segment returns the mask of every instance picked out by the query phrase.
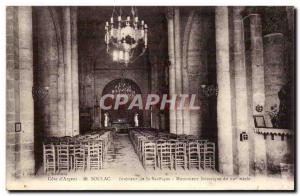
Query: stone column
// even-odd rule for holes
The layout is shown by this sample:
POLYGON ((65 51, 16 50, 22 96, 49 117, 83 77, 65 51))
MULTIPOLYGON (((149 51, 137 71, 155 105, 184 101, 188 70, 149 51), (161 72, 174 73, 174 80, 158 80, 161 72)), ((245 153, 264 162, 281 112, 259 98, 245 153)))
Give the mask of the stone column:
POLYGON ((66 122, 65 93, 65 66, 64 61, 63 34, 63 29, 59 23, 58 24, 59 20, 58 17, 54 8, 49 8, 52 10, 54 21, 55 26, 57 30, 56 37, 57 35, 58 47, 58 68, 57 73, 58 71, 57 88, 57 105, 58 126, 58 130, 59 136, 65 136, 66 130, 66 122))
MULTIPOLYGON (((265 110, 270 112, 272 107, 277 107, 279 110, 280 101, 278 95, 278 93, 281 89, 288 81, 288 70, 284 61, 285 59, 284 55, 285 53, 284 41, 284 37, 282 33, 274 33, 263 36, 264 50, 264 60, 265 82, 265 110)), ((266 118, 266 121, 271 128, 272 126, 271 120, 266 118)))
POLYGON ((72 45, 71 49, 72 57, 71 61, 72 65, 72 109, 73 107, 72 113, 73 117, 72 122, 72 129, 74 133, 74 135, 78 135, 79 133, 79 89, 78 70, 78 55, 77 36, 77 7, 72 7, 71 10, 71 39, 72 45))
MULTIPOLYGON (((176 82, 175 88, 176 93, 179 97, 180 94, 182 94, 182 71, 181 66, 182 62, 181 53, 181 39, 180 20, 180 12, 179 7, 175 7, 174 10, 174 24, 175 46, 175 80, 176 78, 175 84, 176 82)), ((183 118, 182 113, 184 112, 180 109, 178 110, 176 110, 176 126, 177 134, 183 134, 183 118)))
MULTIPOLYGON (((288 72, 288 73, 290 76, 291 81, 294 81, 295 62, 294 52, 296 51, 295 46, 295 34, 294 36, 295 29, 294 24, 295 26, 294 18, 295 20, 295 7, 293 6, 288 6, 286 7, 288 26, 288 34, 285 39, 287 43, 284 44, 286 45, 285 47, 287 51, 285 52, 289 53, 287 55, 288 60, 286 61, 288 62, 287 64, 294 68, 288 72)), ((292 90, 292 98, 294 94, 294 88, 292 88, 292 90)), ((292 101, 294 101, 293 99, 292 101)), ((292 111, 293 113, 293 110, 292 111)))
POLYGON ((236 107, 236 126, 237 134, 236 141, 237 145, 238 167, 238 173, 241 175, 249 175, 249 144, 248 140, 240 141, 240 134, 244 132, 249 135, 250 128, 248 122, 249 122, 248 109, 248 99, 247 94, 248 90, 247 83, 246 79, 247 79, 245 63, 245 49, 244 36, 243 21, 241 15, 242 10, 243 12, 244 7, 233 7, 233 27, 234 33, 233 37, 234 45, 234 49, 235 83, 235 91, 236 97, 235 101, 236 107))
POLYGON ((232 120, 231 113, 232 115, 231 102, 230 65, 229 60, 229 40, 228 7, 216 7, 215 10, 216 41, 216 62, 217 80, 219 91, 217 99, 217 115, 218 131, 219 171, 226 175, 233 175, 233 143, 232 139, 233 135, 232 120))
MULTIPOLYGON (((168 7, 167 9, 168 29, 168 49, 170 65, 169 66, 169 92, 170 98, 176 94, 175 89, 176 78, 175 77, 176 74, 175 69, 175 51, 174 40, 175 42, 174 33, 174 8, 172 7, 168 7)), ((170 131, 170 133, 176 134, 176 109, 175 111, 172 107, 169 111, 170 131)))
POLYGON ((252 82, 253 104, 253 114, 256 115, 260 115, 264 114, 264 109, 261 113, 255 109, 257 105, 260 105, 264 107, 265 99, 265 89, 264 72, 263 51, 262 31, 260 15, 258 14, 252 14, 250 15, 249 16, 250 22, 251 44, 251 56, 252 78, 252 82))
MULTIPOLYGON (((152 63, 151 70, 151 74, 150 76, 151 80, 150 84, 151 88, 151 93, 153 94, 157 94, 158 92, 158 79, 157 75, 158 71, 157 68, 157 64, 159 61, 157 56, 156 55, 155 57, 156 53, 152 59, 151 58, 152 63)), ((151 127, 154 128, 158 129, 159 127, 157 121, 157 107, 155 106, 151 106, 151 127)))
MULTIPOLYGON (((265 83, 264 72, 263 51, 262 28, 261 23, 261 19, 259 14, 249 14, 250 26, 251 48, 251 55, 250 60, 251 58, 252 80, 252 110, 253 115, 265 115, 265 83), (263 111, 257 111, 256 106, 263 106, 263 111)), ((260 135, 253 133, 254 145, 254 165, 261 164, 263 161, 266 165, 266 143, 260 135)))
POLYGON ((9 181, 11 177, 15 176, 15 171, 16 165, 15 167, 16 153, 16 145, 17 133, 15 132, 16 112, 15 93, 16 95, 15 84, 16 84, 15 77, 15 66, 17 63, 17 56, 15 47, 16 47, 15 41, 16 33, 17 32, 15 22, 18 20, 15 13, 17 9, 11 5, 6 8, 6 169, 7 181, 9 181))
POLYGON ((64 75, 65 81, 65 107, 66 113, 65 111, 66 117, 65 115, 66 125, 66 131, 65 135, 68 136, 73 136, 73 130, 72 126, 73 120, 72 115, 73 117, 72 109, 73 105, 72 104, 72 57, 71 36, 71 20, 70 7, 64 7, 63 10, 63 29, 64 27, 63 34, 64 55, 65 65, 64 75))
POLYGON ((65 117, 64 110, 65 112, 64 91, 64 85, 64 74, 60 72, 64 67, 63 61, 62 40, 60 36, 60 27, 56 12, 53 7, 34 7, 37 29, 36 30, 36 50, 37 62, 34 66, 35 70, 35 88, 45 92, 45 96, 36 95, 35 98, 37 121, 34 125, 38 125, 37 129, 44 133, 40 137, 58 136, 57 137, 65 135, 65 117))
POLYGON ((20 93, 19 100, 15 100, 19 103, 19 111, 19 122, 21 122, 21 131, 19 136, 20 142, 20 157, 15 160, 20 162, 19 166, 21 176, 25 176, 34 174, 35 170, 34 147, 34 109, 32 93, 33 81, 33 63, 32 28, 32 8, 28 6, 26 7, 18 7, 18 29, 19 43, 18 41, 19 49, 19 67, 14 71, 18 72, 18 78, 15 79, 19 82, 17 91, 20 93))
POLYGON ((43 7, 37 7, 35 10, 37 17, 36 16, 37 28, 37 45, 38 49, 37 50, 38 54, 37 56, 38 62, 35 66, 36 71, 35 78, 36 78, 35 83, 35 88, 45 92, 45 96, 41 97, 39 96, 35 97, 36 101, 36 105, 38 109, 36 114, 41 116, 37 120, 37 124, 40 124, 40 127, 45 137, 55 135, 52 133, 51 124, 52 120, 50 110, 50 97, 52 90, 49 83, 49 68, 55 60, 55 50, 53 46, 55 42, 53 42, 55 35, 54 29, 51 22, 51 18, 50 13, 47 8, 43 7))
MULTIPOLYGON (((158 72, 159 72, 158 68, 160 60, 159 57, 156 57, 153 66, 153 82, 154 80, 153 87, 152 85, 153 91, 151 91, 155 94, 159 93, 159 81, 158 72)), ((152 109, 153 114, 152 119, 153 117, 153 127, 157 129, 159 129, 159 111, 157 107, 158 106, 153 106, 152 109)))

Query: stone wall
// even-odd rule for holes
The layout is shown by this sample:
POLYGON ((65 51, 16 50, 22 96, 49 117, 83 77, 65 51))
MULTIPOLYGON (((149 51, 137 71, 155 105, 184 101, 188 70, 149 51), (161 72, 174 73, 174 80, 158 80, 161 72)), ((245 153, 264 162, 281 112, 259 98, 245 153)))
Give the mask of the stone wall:
POLYGON ((7 140, 6 149, 7 149, 6 158, 7 163, 6 164, 7 173, 10 175, 16 175, 15 167, 15 163, 16 157, 19 153, 20 144, 18 140, 19 140, 19 134, 15 132, 16 113, 15 96, 16 92, 15 91, 15 66, 17 66, 18 60, 17 62, 18 56, 18 40, 17 17, 16 15, 18 10, 14 7, 7 7, 6 14, 7 21, 6 28, 6 36, 7 44, 6 42, 7 47, 6 52, 7 63, 6 68, 7 72, 6 81, 7 86, 6 87, 7 94, 6 95, 6 116, 7 122, 6 127, 7 125, 6 142, 7 140))
POLYGON ((215 114, 216 110, 215 103, 215 96, 206 97, 203 92, 203 86, 216 85, 215 70, 215 48, 214 39, 215 41, 214 32, 214 12, 210 8, 205 9, 194 9, 186 12, 182 8, 182 32, 183 36, 182 43, 182 58, 183 64, 182 66, 187 68, 187 78, 189 86, 188 93, 191 94, 196 94, 197 97, 194 105, 200 106, 200 110, 190 110, 190 130, 188 134, 197 135, 205 137, 214 138, 216 128, 214 125, 216 122, 216 118, 215 114))
POLYGON ((293 152, 294 154, 293 146, 293 142, 292 137, 288 136, 290 137, 283 136, 282 140, 282 136, 276 135, 270 136, 272 135, 268 135, 265 140, 266 144, 266 148, 267 172, 268 175, 279 174, 281 173, 280 164, 293 164, 293 152))
POLYGON ((34 120, 32 91, 33 81, 33 69, 32 32, 32 11, 31 7, 7 7, 7 28, 6 30, 7 40, 7 98, 6 110, 7 112, 7 145, 6 149, 7 161, 7 176, 9 181, 13 177, 21 177, 34 174, 35 173, 34 150, 34 120))
POLYGON ((79 116, 78 107, 78 87, 77 37, 76 33, 77 29, 76 24, 77 23, 76 8, 72 8, 66 7, 62 8, 48 7, 34 7, 33 11, 34 13, 34 77, 35 101, 35 113, 36 137, 40 138, 52 136, 71 136, 79 134, 79 124, 78 120, 79 116))
MULTIPOLYGON (((40 134, 46 136, 60 136, 64 133, 64 129, 62 132, 58 127, 58 90, 59 76, 62 77, 58 73, 59 61, 59 57, 61 53, 59 55, 57 36, 54 23, 51 14, 51 10, 47 7, 36 7, 34 10, 36 18, 35 23, 36 28, 35 35, 36 36, 35 45, 37 48, 36 52, 37 56, 35 58, 36 60, 34 70, 35 68, 35 88, 45 91, 45 96, 35 96, 35 102, 37 105, 35 112, 38 117, 35 123, 39 129, 38 132, 44 132, 40 134)), ((62 118, 63 122, 65 118, 62 118)))
MULTIPOLYGON (((281 90, 283 86, 287 84, 288 80, 288 71, 289 71, 285 62, 285 56, 284 58, 285 50, 284 35, 280 33, 269 34, 264 36, 264 61, 265 67, 264 65, 265 71, 265 91, 266 95, 265 106, 266 111, 271 112, 275 111, 279 112, 280 101, 278 95, 279 91, 281 90)), ((266 114, 266 119, 269 127, 274 127, 270 120, 270 116, 266 114)))

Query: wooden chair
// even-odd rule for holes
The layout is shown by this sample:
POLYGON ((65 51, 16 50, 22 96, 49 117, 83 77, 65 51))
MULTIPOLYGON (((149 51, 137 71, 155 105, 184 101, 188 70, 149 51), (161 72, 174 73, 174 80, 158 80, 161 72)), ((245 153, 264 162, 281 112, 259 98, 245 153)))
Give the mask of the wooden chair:
POLYGON ((75 145, 79 144, 78 143, 78 142, 72 139, 73 140, 68 140, 70 141, 66 144, 69 146, 69 151, 70 165, 70 169, 74 169, 74 165, 75 151, 75 145))
POLYGON ((171 150, 172 155, 174 156, 175 155, 176 145, 178 141, 179 140, 174 139, 171 139, 167 140, 167 143, 169 143, 171 150))
POLYGON ((155 169, 156 169, 157 165, 156 152, 156 144, 153 142, 148 141, 143 143, 143 151, 142 160, 143 166, 146 170, 147 167, 151 167, 155 169))
POLYGON ((187 167, 187 157, 186 153, 187 151, 186 147, 186 143, 182 142, 177 142, 176 144, 174 160, 175 170, 179 167, 183 167, 181 168, 186 169, 187 167))
POLYGON ((74 167, 75 171, 79 169, 84 170, 86 166, 85 151, 85 149, 83 145, 77 144, 75 145, 74 146, 74 167))
POLYGON ((205 151, 204 153, 205 149, 206 141, 204 142, 198 142, 199 151, 200 155, 200 165, 204 170, 205 166, 204 162, 205 160, 205 151))
POLYGON ((90 141, 88 144, 88 157, 87 159, 89 170, 96 169, 98 170, 103 168, 103 164, 102 155, 103 151, 102 146, 102 142, 96 141, 90 141))
POLYGON ((163 143, 158 143, 156 144, 157 152, 157 158, 158 166, 160 169, 165 168, 173 169, 173 158, 171 150, 171 146, 170 143, 166 142, 163 143))
POLYGON ((207 142, 206 144, 205 142, 204 149, 204 159, 203 161, 204 169, 206 168, 210 168, 214 170, 215 168, 215 144, 212 142, 207 142))
POLYGON ((142 137, 138 137, 138 143, 137 148, 138 156, 140 160, 143 160, 144 152, 144 146, 145 142, 149 142, 149 140, 147 140, 143 135, 142 137))
POLYGON ((46 173, 51 172, 55 173, 56 171, 56 159, 55 146, 52 144, 43 144, 43 156, 44 172, 46 173))
POLYGON ((196 167, 196 168, 200 169, 200 154, 199 143, 195 142, 189 142, 188 145, 188 168, 191 169, 192 167, 196 167))
POLYGON ((57 157, 58 171, 60 171, 64 170, 69 171, 70 169, 70 165, 69 150, 69 146, 65 144, 61 144, 57 145, 57 157))

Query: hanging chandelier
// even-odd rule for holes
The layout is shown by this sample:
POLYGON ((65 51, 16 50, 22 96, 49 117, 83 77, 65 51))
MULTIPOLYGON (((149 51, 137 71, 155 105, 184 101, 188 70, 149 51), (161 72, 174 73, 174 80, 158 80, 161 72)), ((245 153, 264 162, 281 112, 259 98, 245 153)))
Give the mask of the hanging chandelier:
POLYGON ((136 59, 144 54, 147 48, 148 37, 148 26, 144 23, 144 19, 140 21, 137 12, 136 8, 132 7, 131 11, 131 15, 126 18, 122 18, 122 12, 121 7, 118 14, 115 13, 115 7, 113 10, 112 15, 109 23, 107 20, 105 27, 105 40, 107 52, 111 55, 114 62, 124 63, 126 66, 130 63, 134 62, 136 59), (138 46, 142 46, 142 51, 138 51, 138 46))

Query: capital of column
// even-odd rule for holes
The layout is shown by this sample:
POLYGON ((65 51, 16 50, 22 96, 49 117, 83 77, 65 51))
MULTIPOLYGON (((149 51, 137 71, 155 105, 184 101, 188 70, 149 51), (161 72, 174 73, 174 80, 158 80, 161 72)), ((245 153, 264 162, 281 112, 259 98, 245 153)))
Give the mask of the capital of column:
POLYGON ((253 25, 254 20, 255 21, 259 21, 260 24, 260 20, 261 16, 259 13, 250 13, 252 14, 248 14, 244 19, 246 18, 250 18, 249 19, 253 25))
POLYGON ((174 17, 174 7, 167 7, 166 10, 166 16, 167 20, 172 20, 174 17))
POLYGON ((245 9, 245 7, 243 6, 235 6, 237 7, 233 7, 233 16, 234 20, 237 19, 242 19, 242 15, 245 9))

